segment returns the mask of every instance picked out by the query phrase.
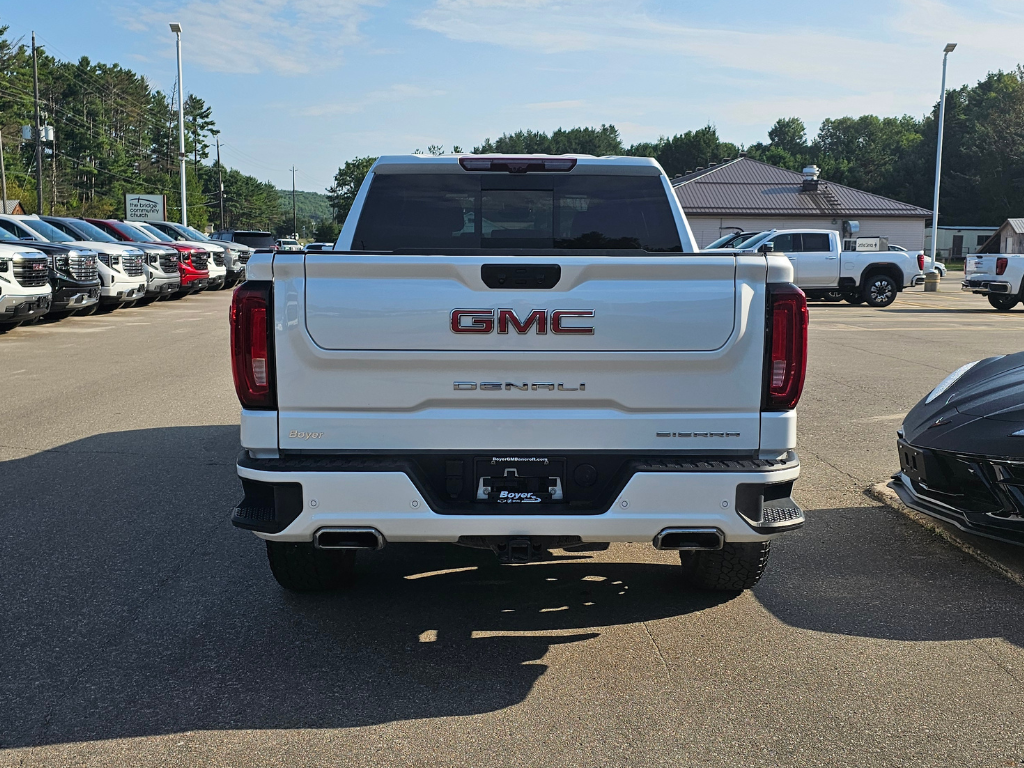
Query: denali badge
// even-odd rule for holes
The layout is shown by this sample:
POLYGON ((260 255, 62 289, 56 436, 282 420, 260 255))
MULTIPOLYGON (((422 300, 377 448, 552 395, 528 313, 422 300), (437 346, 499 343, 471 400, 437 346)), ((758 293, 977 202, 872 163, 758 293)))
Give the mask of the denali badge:
POLYGON ((556 384, 552 382, 523 382, 519 383, 511 382, 463 382, 455 381, 453 389, 457 391, 473 391, 478 389, 482 391, 500 391, 504 388, 507 392, 513 389, 521 391, 541 391, 580 392, 585 391, 586 384, 582 382, 576 387, 566 387, 564 383, 560 382, 556 384))
POLYGON ((533 328, 538 335, 544 335, 548 333, 568 335, 594 335, 594 326, 565 325, 565 321, 572 318, 593 318, 596 314, 595 309, 581 310, 559 309, 554 310, 536 309, 529 312, 525 318, 521 320, 512 309, 453 309, 450 315, 450 328, 452 332, 462 334, 489 334, 495 331, 496 325, 498 334, 508 334, 511 327, 518 335, 526 334, 533 328))

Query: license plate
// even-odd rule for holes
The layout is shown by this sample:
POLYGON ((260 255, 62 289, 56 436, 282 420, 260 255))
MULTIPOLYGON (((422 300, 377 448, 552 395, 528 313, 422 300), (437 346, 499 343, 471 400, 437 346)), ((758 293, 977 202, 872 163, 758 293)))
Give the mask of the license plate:
POLYGON ((901 470, 912 480, 921 483, 926 483, 925 454, 920 450, 903 441, 899 441, 898 446, 900 454, 901 470))
POLYGON ((522 504, 538 504, 562 501, 565 481, 565 459, 518 455, 479 458, 475 460, 476 496, 478 501, 515 505, 522 504))

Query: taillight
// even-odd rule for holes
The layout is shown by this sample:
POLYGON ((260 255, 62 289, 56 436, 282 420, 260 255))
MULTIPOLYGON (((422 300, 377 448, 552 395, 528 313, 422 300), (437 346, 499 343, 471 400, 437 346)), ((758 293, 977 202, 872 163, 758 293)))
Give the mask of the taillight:
POLYGON ((273 380, 272 311, 272 283, 252 281, 244 283, 235 291, 230 308, 230 319, 232 370, 237 396, 244 409, 274 409, 276 405, 276 394, 273 380))
POLYGON ((917 260, 919 271, 923 271, 925 262, 925 254, 921 251, 917 256, 917 260))
POLYGON ((1008 259, 1005 257, 998 257, 996 261, 996 275, 999 276, 1003 275, 1007 267, 1008 263, 1008 259))
POLYGON ((807 359, 807 335, 809 319, 805 294, 793 284, 769 284, 768 301, 766 350, 765 395, 764 409, 770 411, 795 409, 801 396, 805 378, 807 359))

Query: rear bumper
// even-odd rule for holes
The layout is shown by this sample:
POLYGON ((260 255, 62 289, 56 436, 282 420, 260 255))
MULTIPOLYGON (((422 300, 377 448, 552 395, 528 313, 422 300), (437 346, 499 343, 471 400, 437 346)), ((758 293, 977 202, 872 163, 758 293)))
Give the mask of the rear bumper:
POLYGON ((1014 292, 1011 284, 1006 281, 984 277, 973 277, 962 281, 962 291, 980 294, 999 294, 1010 295, 1014 292))
POLYGON ((391 542, 454 542, 463 536, 579 536, 583 542, 650 542, 665 528, 718 528, 729 542, 763 541, 775 534, 799 527, 805 518, 788 496, 800 470, 796 454, 763 470, 683 471, 635 471, 615 495, 607 511, 597 514, 457 514, 437 512, 416 482, 405 471, 361 471, 356 461, 348 471, 324 471, 313 456, 296 461, 294 469, 283 468, 282 460, 255 460, 242 453, 236 469, 246 488, 246 497, 233 514, 232 523, 273 541, 311 542, 316 531, 326 527, 373 527, 391 542), (782 491, 764 492, 765 485, 782 491), (766 502, 768 496, 780 497, 766 502))

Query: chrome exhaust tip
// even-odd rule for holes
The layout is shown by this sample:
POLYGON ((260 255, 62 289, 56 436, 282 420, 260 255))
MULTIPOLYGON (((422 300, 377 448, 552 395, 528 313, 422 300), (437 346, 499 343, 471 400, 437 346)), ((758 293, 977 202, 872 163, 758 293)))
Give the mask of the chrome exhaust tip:
POLYGON ((714 550, 722 550, 724 543, 724 535, 718 528, 665 528, 655 536, 653 542, 655 548, 661 550, 707 551, 714 550))
POLYGON ((318 549, 330 550, 345 549, 362 549, 379 550, 383 548, 386 542, 382 534, 376 528, 338 527, 317 529, 313 538, 314 547, 318 549))

